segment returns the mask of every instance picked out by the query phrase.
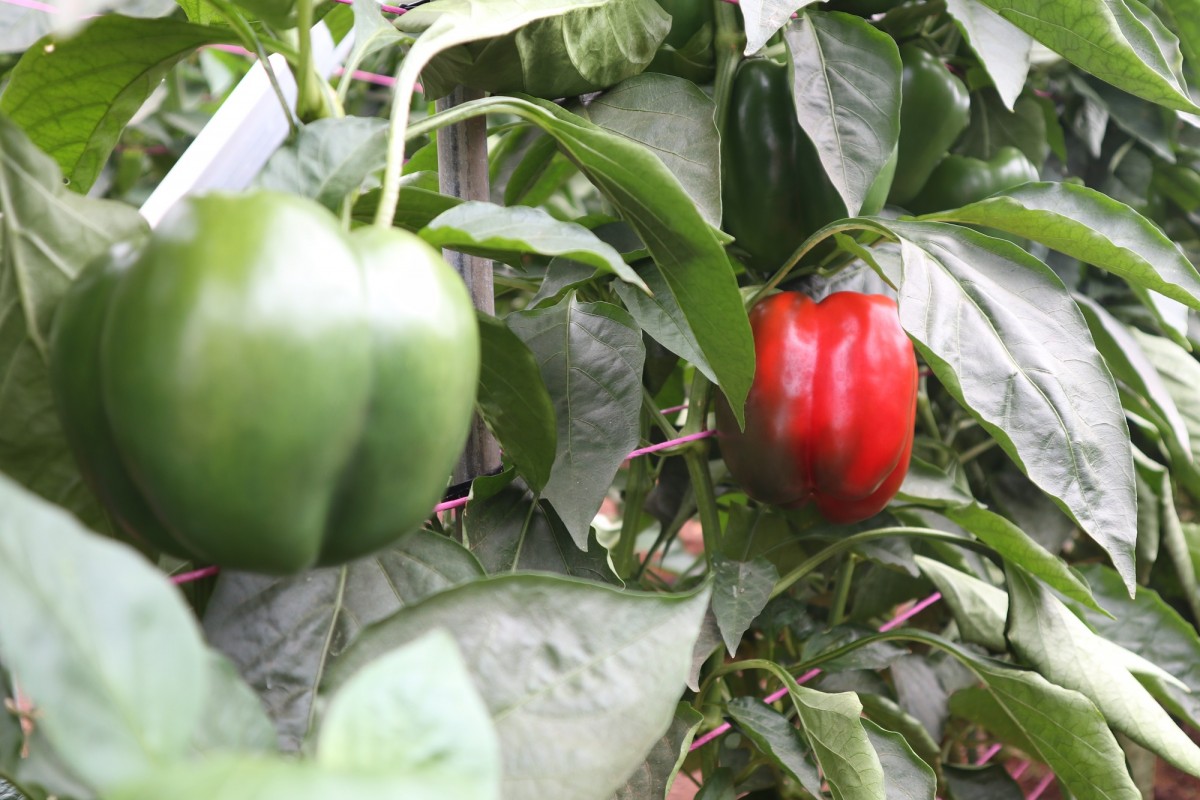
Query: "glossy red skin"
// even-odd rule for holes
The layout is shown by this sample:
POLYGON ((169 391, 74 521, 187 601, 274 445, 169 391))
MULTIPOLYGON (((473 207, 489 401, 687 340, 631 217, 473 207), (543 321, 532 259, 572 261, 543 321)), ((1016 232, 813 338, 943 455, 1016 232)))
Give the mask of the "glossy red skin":
POLYGON ((796 507, 812 502, 829 522, 854 523, 879 513, 896 494, 908 469, 914 433, 917 387, 917 366, 913 348, 900 325, 896 303, 888 297, 847 292, 834 293, 819 303, 798 292, 782 292, 760 301, 750 312, 757 362, 756 375, 746 403, 746 429, 741 432, 724 400, 717 404, 717 425, 723 456, 734 478, 752 498, 769 504, 796 507))

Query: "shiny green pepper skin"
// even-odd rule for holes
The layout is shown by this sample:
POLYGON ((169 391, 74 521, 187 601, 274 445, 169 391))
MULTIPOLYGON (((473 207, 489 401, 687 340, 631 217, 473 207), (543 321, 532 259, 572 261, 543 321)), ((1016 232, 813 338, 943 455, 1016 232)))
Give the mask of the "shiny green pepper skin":
POLYGON ((659 5, 671 16, 671 26, 665 40, 647 70, 682 77, 698 84, 711 82, 715 73, 715 53, 713 47, 713 38, 715 30, 714 10, 712 0, 657 0, 659 5))
POLYGON ((956 155, 948 156, 940 162, 921 192, 910 204, 911 211, 920 214, 961 207, 1024 183, 1040 179, 1037 170, 1018 148, 1007 146, 999 149, 989 161, 956 155))
POLYGON ((917 45, 910 43, 899 47, 903 65, 902 84, 901 126, 898 148, 898 163, 887 202, 906 207, 922 188, 939 162, 967 126, 970 114, 970 99, 966 86, 948 70, 941 60, 917 45))
MULTIPOLYGON (((758 58, 742 61, 733 78, 728 115, 722 139, 724 229, 736 238, 738 247, 747 254, 749 265, 768 272, 779 267, 811 233, 828 223, 847 216, 845 204, 825 172, 815 147, 800 125, 796 114, 789 66, 768 59, 758 58)), ((886 166, 865 200, 862 214, 875 214, 882 206, 890 173, 886 166)))
POLYGON ((56 317, 51 342, 51 378, 60 417, 86 479, 128 535, 172 554, 232 568, 286 574, 368 555, 421 525, 439 498, 466 438, 472 414, 479 363, 478 335, 472 304, 460 279, 438 254, 416 237, 398 230, 365 229, 346 235, 332 215, 314 203, 293 196, 260 192, 242 195, 209 195, 182 201, 141 248, 118 252, 89 266, 70 289, 56 317))

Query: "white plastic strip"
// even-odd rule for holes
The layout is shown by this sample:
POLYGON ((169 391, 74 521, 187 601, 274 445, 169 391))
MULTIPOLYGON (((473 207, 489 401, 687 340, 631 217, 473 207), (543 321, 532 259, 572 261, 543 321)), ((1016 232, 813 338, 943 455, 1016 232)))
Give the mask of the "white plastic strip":
MULTIPOLYGON (((156 226, 171 208, 186 195, 205 190, 240 190, 248 186, 272 154, 285 140, 289 131, 288 121, 270 83, 262 62, 258 62, 250 70, 139 210, 152 227, 156 226)), ((312 29, 313 62, 318 72, 327 76, 343 63, 353 44, 352 31, 335 47, 329 30, 322 22, 312 29)), ((297 88, 291 72, 282 56, 275 54, 268 59, 290 108, 295 109, 297 88)))

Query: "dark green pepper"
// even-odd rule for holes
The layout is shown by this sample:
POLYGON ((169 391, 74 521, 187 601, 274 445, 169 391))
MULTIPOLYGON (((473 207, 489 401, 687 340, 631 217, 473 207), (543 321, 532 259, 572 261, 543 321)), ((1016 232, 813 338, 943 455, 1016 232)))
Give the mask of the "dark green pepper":
POLYGON ((899 48, 903 65, 901 120, 898 163, 888 198, 888 202, 905 206, 918 194, 939 162, 969 123, 970 102, 968 90, 962 82, 948 70, 941 60, 917 45, 910 43, 899 48))
POLYGON ((186 200, 164 220, 144 247, 122 250, 87 267, 70 289, 56 315, 51 345, 51 381, 64 430, 88 482, 130 537, 175 555, 235 568, 283 574, 369 555, 421 525, 440 496, 465 440, 472 415, 479 360, 478 334, 472 304, 460 279, 432 248, 408 232, 371 228, 345 234, 334 217, 314 203, 287 195, 261 192, 247 195, 210 195, 186 200))
POLYGON ((983 199, 993 194, 1039 178, 1037 170, 1018 148, 1007 146, 999 149, 989 161, 955 155, 945 157, 933 172, 920 194, 910 202, 909 207, 914 213, 922 214, 949 209, 955 209, 983 199))
POLYGON ((713 47, 713 39, 715 28, 714 12, 712 0, 658 0, 659 5, 671 16, 671 26, 666 38, 647 70, 682 77, 698 84, 708 83, 713 79, 715 72, 715 53, 713 47))
MULTIPOLYGON (((729 111, 722 135, 722 153, 724 229, 734 237, 752 267, 763 271, 777 269, 809 235, 826 224, 847 215, 846 206, 824 170, 815 146, 799 124, 794 103, 790 67, 762 57, 743 61, 737 68, 731 87, 729 111)), ((890 174, 886 166, 865 199, 862 214, 874 214, 882 207, 890 174)))

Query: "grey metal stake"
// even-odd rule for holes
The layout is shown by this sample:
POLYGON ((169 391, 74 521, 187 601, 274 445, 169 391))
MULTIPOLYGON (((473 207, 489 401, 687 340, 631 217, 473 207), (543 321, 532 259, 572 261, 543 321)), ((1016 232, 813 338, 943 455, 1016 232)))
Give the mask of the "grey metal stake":
MULTIPOLYGON (((437 130, 440 192, 468 200, 488 201, 489 186, 486 132, 486 120, 481 116, 437 130)), ((460 483, 494 471, 501 466, 499 445, 477 413, 474 418, 465 451, 454 472, 453 483, 460 483)), ((470 292, 474 306, 480 312, 493 315, 495 311, 491 260, 446 250, 442 254, 463 278, 470 292)), ((482 92, 458 87, 447 97, 436 102, 439 112, 464 102, 482 97, 482 92)))

